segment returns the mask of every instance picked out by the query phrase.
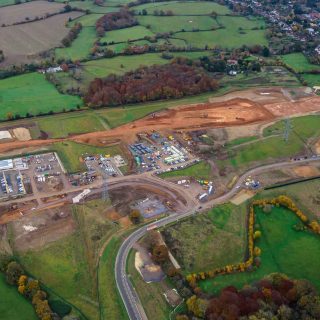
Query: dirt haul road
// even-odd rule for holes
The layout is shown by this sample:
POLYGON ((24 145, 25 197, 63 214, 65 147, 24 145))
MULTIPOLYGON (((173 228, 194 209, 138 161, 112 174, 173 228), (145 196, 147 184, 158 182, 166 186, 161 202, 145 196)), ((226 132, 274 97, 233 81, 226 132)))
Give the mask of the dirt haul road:
MULTIPOLYGON (((67 138, 67 140, 71 140, 82 143, 106 145, 110 142, 121 141, 131 142, 136 138, 136 134, 142 132, 148 132, 155 130, 162 132, 168 132, 176 130, 195 130, 201 128, 209 128, 235 126, 244 125, 261 122, 268 123, 280 118, 299 115, 308 114, 315 112, 320 112, 320 96, 310 95, 300 98, 292 99, 288 98, 287 94, 283 93, 281 88, 273 88, 272 90, 262 89, 248 90, 230 94, 223 97, 211 98, 210 102, 206 103, 187 105, 165 110, 135 121, 110 130, 82 134, 67 138), (236 97, 241 94, 242 98, 236 97)), ((0 154, 10 151, 23 148, 45 146, 65 139, 49 139, 47 140, 32 140, 27 142, 21 141, 11 142, 0 144, 0 154)))

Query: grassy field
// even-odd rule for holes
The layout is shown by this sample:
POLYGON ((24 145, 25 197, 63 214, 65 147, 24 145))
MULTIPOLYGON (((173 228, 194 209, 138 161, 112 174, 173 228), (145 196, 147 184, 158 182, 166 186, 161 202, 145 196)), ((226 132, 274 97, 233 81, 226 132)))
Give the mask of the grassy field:
POLYGON ((310 87, 316 86, 320 86, 320 74, 302 74, 302 78, 307 82, 308 86, 312 86, 310 87))
POLYGON ((304 150, 304 143, 295 135, 290 135, 288 142, 284 141, 283 136, 275 137, 270 137, 267 139, 255 142, 238 148, 234 151, 229 153, 229 162, 233 167, 238 168, 242 166, 245 166, 251 163, 259 161, 263 161, 279 159, 287 159, 300 153, 304 150))
MULTIPOLYGON (((255 197, 260 198, 265 197, 272 198, 276 197, 280 194, 286 195, 293 199, 294 201, 310 220, 315 220, 315 214, 320 211, 320 204, 317 199, 320 199, 320 178, 315 180, 310 181, 306 181, 291 185, 287 186, 279 187, 274 189, 264 190, 262 194, 259 194, 255 197)), ((320 215, 317 218, 320 223, 320 215)))
MULTIPOLYGON (((246 230, 245 226, 246 220, 246 210, 242 207, 237 207, 234 205, 229 204, 219 206, 210 210, 208 214, 200 214, 167 227, 163 232, 164 235, 169 234, 173 242, 175 238, 179 243, 179 247, 172 250, 173 254, 181 265, 183 273, 206 271, 224 265, 241 261, 245 253, 246 247, 246 230)), ((166 243, 170 248, 170 240, 166 243)))
MULTIPOLYGON (((93 1, 89 0, 83 0, 79 1, 70 1, 70 3, 71 7, 86 10, 90 10, 90 13, 105 13, 119 11, 119 8, 116 7, 117 3, 113 3, 114 6, 101 6, 95 5, 93 1)), ((62 1, 64 0, 60 0, 58 1, 62 1)), ((110 3, 111 4, 109 0, 108 3, 110 3)))
POLYGON ((194 32, 184 32, 176 33, 175 37, 186 40, 185 41, 194 47, 203 48, 208 45, 211 48, 218 46, 226 48, 233 48, 240 47, 245 44, 249 46, 258 44, 261 45, 267 45, 267 39, 265 38, 264 21, 260 19, 249 19, 242 17, 237 17, 223 16, 217 18, 218 22, 224 26, 224 28, 212 31, 194 32))
MULTIPOLYGON (((0 0, 0 7, 5 6, 12 5, 16 2, 13 0, 0 0)), ((24 2, 26 1, 21 1, 24 2)))
POLYGON ((150 30, 156 33, 171 32, 169 31, 175 32, 184 30, 187 31, 192 31, 195 29, 204 30, 208 30, 214 28, 218 28, 219 26, 215 20, 208 16, 166 16, 162 17, 156 16, 138 16, 138 20, 140 25, 146 26, 150 26, 150 30))
POLYGON ((92 13, 94 14, 83 15, 85 16, 80 17, 77 19, 73 20, 70 24, 72 26, 76 23, 81 23, 83 27, 95 27, 95 24, 98 19, 104 15, 102 14, 92 13))
POLYGON ((232 147, 240 145, 244 143, 250 142, 255 140, 259 137, 253 136, 249 136, 247 137, 243 137, 232 140, 227 143, 228 148, 229 147, 232 147))
POLYGON ((169 2, 153 3, 149 3, 138 6, 133 8, 136 13, 145 9, 147 10, 148 14, 153 14, 153 11, 156 10, 160 11, 161 10, 166 11, 171 10, 174 14, 181 15, 208 15, 213 11, 220 15, 224 15, 232 12, 225 6, 220 5, 212 2, 186 1, 176 2, 178 1, 171 1, 169 2))
POLYGON ((19 258, 26 270, 43 282, 57 293, 76 306, 90 319, 96 319, 98 315, 98 308, 96 304, 96 298, 92 289, 93 280, 89 271, 88 261, 85 258, 85 251, 80 234, 77 232, 74 234, 56 242, 38 251, 30 251, 19 258))
POLYGON ((105 77, 111 73, 118 74, 123 74, 129 71, 136 69, 141 65, 150 66, 156 64, 164 64, 169 62, 162 58, 160 54, 154 54, 150 53, 150 54, 115 57, 110 59, 101 59, 87 62, 83 64, 84 69, 90 78, 99 77, 105 77))
POLYGON ((60 158, 63 163, 65 168, 69 172, 67 173, 72 173, 86 170, 85 164, 80 160, 81 156, 87 154, 89 155, 110 154, 111 156, 119 154, 123 155, 123 154, 119 146, 102 147, 98 147, 90 145, 82 144, 69 141, 67 142, 59 142, 54 144, 52 148, 58 153, 60 158))
POLYGON ((127 262, 127 271, 130 276, 130 279, 141 301, 148 318, 149 319, 160 320, 169 319, 169 315, 173 308, 170 308, 163 295, 164 290, 160 283, 146 283, 138 272, 135 267, 135 250, 131 250, 127 262))
POLYGON ((320 242, 317 236, 307 231, 303 232, 298 232, 293 229, 294 225, 299 224, 300 220, 289 210, 282 207, 278 208, 274 207, 271 213, 264 213, 262 209, 258 208, 255 209, 256 215, 256 223, 262 232, 262 236, 256 243, 262 249, 261 260, 261 265, 256 271, 230 275, 220 276, 210 280, 202 281, 199 285, 207 292, 216 293, 225 286, 232 285, 240 288, 244 285, 254 282, 268 274, 275 272, 286 273, 290 278, 301 279, 306 279, 315 285, 318 290, 320 289, 320 279, 318 275, 320 248, 320 242))
POLYGON ((146 36, 152 36, 155 34, 143 26, 135 26, 128 28, 111 31, 106 32, 105 36, 100 39, 100 42, 114 43, 121 42, 126 42, 130 40, 142 39, 146 36))
POLYGON ((65 59, 70 59, 74 61, 83 59, 87 58, 94 43, 97 39, 95 27, 84 27, 81 31, 77 38, 73 41, 70 47, 63 48, 59 48, 55 49, 55 53, 56 59, 62 58, 65 59))
POLYGON ((114 276, 114 266, 117 253, 122 241, 121 238, 113 237, 106 247, 100 260, 99 271, 99 291, 101 314, 101 319, 106 320, 116 320, 120 319, 127 320, 128 318, 127 313, 118 292, 114 276))
POLYGON ((313 70, 320 70, 320 66, 311 64, 303 54, 304 53, 293 53, 281 56, 282 61, 285 63, 295 70, 295 72, 299 72, 301 73, 305 72, 309 72, 313 70))
POLYGON ((37 123, 40 130, 45 132, 51 138, 57 138, 66 137, 74 134, 105 130, 108 128, 107 124, 99 117, 94 114, 89 112, 85 114, 70 114, 68 118, 64 115, 55 117, 48 117, 38 120, 37 123))
POLYGON ((159 175, 159 177, 163 178, 184 177, 192 177, 196 179, 203 179, 207 180, 210 179, 211 171, 211 165, 206 162, 202 161, 202 162, 196 164, 183 169, 172 171, 166 172, 159 175))
MULTIPOLYGON (((320 119, 320 115, 309 115, 307 116, 292 118, 291 121, 292 132, 291 135, 295 135, 293 134, 296 133, 303 139, 307 139, 319 136, 320 134, 320 125, 319 127, 320 119)), ((276 134, 283 134, 285 129, 285 125, 284 121, 279 121, 274 124, 264 129, 263 134, 265 137, 276 134)))
POLYGON ((1 80, 0 81, 0 119, 6 119, 8 113, 12 113, 14 115, 18 114, 21 116, 25 116, 27 112, 36 115, 40 113, 48 113, 49 111, 58 112, 64 109, 68 110, 74 108, 78 105, 81 106, 82 102, 80 98, 73 96, 60 94, 50 82, 46 81, 44 75, 36 73, 30 73, 1 80))
MULTIPOLYGON (((292 127, 288 142, 285 141, 283 135, 285 129, 285 125, 283 121, 279 121, 263 130, 263 136, 268 138, 263 140, 254 142, 251 143, 242 147, 240 146, 236 150, 232 150, 232 145, 228 144, 229 154, 228 160, 233 167, 238 168, 259 161, 264 161, 274 159, 288 159, 291 157, 301 154, 305 149, 308 139, 312 139, 320 136, 319 115, 311 115, 300 117, 290 119, 292 127)), ((227 162, 218 161, 219 166, 224 164, 227 162)))
POLYGON ((28 300, 18 293, 16 286, 10 286, 6 283, 4 275, 0 272, 0 297, 1 295, 0 304, 0 312, 1 316, 0 316, 2 320, 34 320, 38 319, 34 311, 32 304, 28 300))
MULTIPOLYGON (((121 228, 109 220, 106 211, 110 206, 110 201, 106 202, 100 199, 87 201, 84 205, 76 205, 72 207, 72 211, 75 227, 74 233, 56 241, 40 249, 18 255, 21 261, 26 270, 39 279, 51 290, 81 310, 88 319, 93 320, 99 319, 100 312, 97 275, 97 264, 101 248, 108 239, 121 228)), ((108 265, 108 270, 111 275, 112 265, 108 265)), ((105 283, 101 283, 101 287, 105 287, 105 283)), ((99 293, 105 295, 100 288, 99 293)), ((104 319, 120 319, 115 317, 111 318, 104 319)))

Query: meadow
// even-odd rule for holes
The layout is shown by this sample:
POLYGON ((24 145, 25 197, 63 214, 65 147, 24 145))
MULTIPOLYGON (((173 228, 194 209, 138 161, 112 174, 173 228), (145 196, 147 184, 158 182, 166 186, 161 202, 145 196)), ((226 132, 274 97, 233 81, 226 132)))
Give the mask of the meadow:
POLYGON ((85 15, 78 18, 69 23, 69 26, 72 26, 77 23, 81 23, 83 27, 95 27, 95 22, 105 14, 93 13, 91 14, 85 15))
MULTIPOLYGON (((15 3, 14 0, 0 0, 0 7, 4 6, 13 5, 15 3)), ((24 2, 23 0, 22 2, 24 2)))
POLYGON ((68 173, 73 173, 87 170, 85 164, 81 160, 82 155, 96 155, 103 154, 101 155, 109 154, 112 156, 119 154, 124 156, 122 150, 118 145, 105 147, 100 147, 84 144, 82 144, 70 141, 64 142, 58 142, 53 144, 52 149, 57 152, 60 158, 64 165, 64 166, 68 173))
POLYGON ((16 286, 9 286, 6 282, 4 275, 0 272, 0 312, 2 320, 34 320, 38 319, 34 311, 32 304, 28 300, 18 293, 16 286))
POLYGON ((175 37, 185 40, 188 44, 198 48, 203 48, 207 46, 211 48, 218 46, 231 49, 245 45, 249 46, 256 45, 267 45, 267 40, 265 36, 264 21, 260 19, 248 19, 243 17, 219 16, 217 20, 224 28, 212 31, 188 32, 180 32, 175 34, 175 37))
POLYGON ((167 227, 162 232, 167 240, 166 244, 170 247, 170 242, 175 243, 175 249, 171 249, 173 254, 181 266, 183 274, 205 271, 232 263, 236 263, 242 260, 246 250, 246 210, 242 207, 237 207, 231 204, 225 204, 212 209, 206 214, 200 214, 190 218, 186 219, 167 227))
MULTIPOLYGON (((263 135, 266 139, 259 141, 252 140, 252 143, 242 146, 236 141, 239 146, 237 149, 231 149, 235 144, 228 144, 227 147, 229 153, 228 162, 235 168, 246 166, 255 162, 276 159, 289 159, 300 154, 305 150, 309 140, 320 136, 319 115, 309 115, 291 119, 291 129, 288 141, 284 140, 285 123, 283 121, 279 121, 272 125, 265 128, 263 132, 263 135)), ((240 140, 240 142, 251 142, 248 140, 244 141, 240 140)), ((218 161, 218 162, 221 166, 222 162, 218 161)))
POLYGON ((320 66, 311 64, 304 55, 303 53, 292 53, 285 55, 281 56, 282 61, 292 68, 295 72, 300 73, 306 73, 310 72, 314 70, 319 70, 320 72, 320 66))
POLYGON ((149 3, 138 6, 133 7, 134 13, 138 13, 144 9, 146 9, 149 14, 153 14, 153 11, 156 10, 160 11, 161 10, 166 11, 170 10, 176 15, 210 15, 213 11, 220 15, 224 15, 232 13, 226 6, 223 6, 213 2, 185 1, 178 2, 176 1, 169 1, 171 2, 149 3))
MULTIPOLYGON (((310 115, 306 116, 292 118, 290 119, 290 123, 293 132, 297 133, 302 139, 307 139, 319 136, 320 134, 320 125, 319 127, 320 119, 320 115, 310 115)), ((274 124, 264 129, 263 134, 265 137, 276 134, 283 134, 285 129, 285 121, 279 121, 274 124)))
POLYGON ((320 74, 302 74, 302 79, 306 81, 308 86, 312 87, 315 86, 320 86, 320 74))
POLYGON ((111 43, 115 43, 126 42, 132 40, 142 39, 146 36, 154 36, 153 32, 152 32, 143 26, 136 26, 128 28, 127 28, 111 31, 106 32, 105 36, 100 39, 100 42, 103 43, 105 42, 110 44, 111 43))
MULTIPOLYGON (((111 293, 104 290, 106 282, 101 283, 99 290, 100 296, 98 293, 97 261, 98 261, 101 248, 108 239, 119 230, 119 226, 111 222, 106 215, 106 208, 110 207, 110 203, 99 199, 87 201, 84 205, 73 206, 72 209, 75 227, 75 231, 71 234, 44 247, 35 251, 29 251, 23 254, 19 254, 19 258, 26 270, 42 281, 49 290, 60 296, 77 308, 90 320, 98 319, 100 315, 100 302, 99 298, 108 296, 110 298, 111 293)), ((112 268, 111 264, 102 265, 103 269, 107 266, 109 273, 112 268)), ((104 319, 120 319, 116 317, 109 318, 105 315, 104 319)), ((114 299, 109 301, 115 303, 114 299)))
POLYGON ((148 26, 152 32, 156 33, 184 31, 203 30, 209 30, 213 28, 218 28, 219 26, 215 20, 209 16, 166 16, 162 17, 156 16, 138 16, 139 25, 140 24, 147 27, 148 26))
POLYGON ((318 290, 320 289, 320 280, 318 275, 318 271, 320 250, 320 242, 317 236, 308 231, 296 231, 293 226, 301 224, 299 218, 288 209, 281 207, 274 207, 270 213, 266 213, 260 208, 255 208, 256 218, 256 224, 262 233, 261 237, 256 243, 262 251, 261 256, 261 266, 255 271, 228 275, 218 276, 213 279, 201 281, 200 285, 203 290, 210 293, 216 293, 225 286, 232 285, 238 288, 262 278, 268 274, 276 272, 284 273, 291 278, 298 279, 306 279, 313 283, 318 290))
MULTIPOLYGON (((120 9, 117 7, 115 2, 114 6, 101 6, 95 5, 93 1, 89 0, 82 0, 80 1, 70 1, 70 3, 69 3, 72 8, 77 8, 90 11, 90 13, 105 13, 117 11, 120 9)), ((64 2, 64 0, 59 0, 60 2, 64 2)))
POLYGON ((84 27, 81 31, 77 38, 73 41, 70 47, 60 48, 55 48, 55 55, 56 59, 69 59, 73 61, 80 60, 87 58, 94 43, 97 39, 96 30, 95 32, 95 27, 84 27))
POLYGON ((253 142, 242 147, 241 146, 235 150, 229 150, 229 154, 228 159, 230 164, 235 168, 239 168, 260 161, 264 161, 264 162, 276 159, 284 159, 289 160, 289 158, 299 154, 304 151, 304 142, 299 138, 295 135, 291 134, 288 141, 284 140, 283 136, 273 136, 263 140, 259 141, 253 142))
POLYGON ((110 59, 101 59, 87 62, 82 65, 84 69, 92 78, 97 77, 105 77, 110 74, 123 74, 127 72, 138 68, 143 65, 150 66, 156 64, 163 64, 167 63, 167 60, 163 59, 160 54, 154 54, 150 53, 150 54, 115 57, 110 59))
POLYGON ((47 113, 51 111, 56 112, 60 112, 64 109, 69 110, 78 106, 82 106, 82 102, 79 97, 60 94, 52 84, 46 80, 44 75, 36 73, 31 73, 0 80, 0 86, 1 90, 0 97, 0 119, 4 120, 7 119, 7 114, 11 113, 14 115, 19 114, 20 116, 24 116, 28 113, 35 115, 42 113, 47 113))
POLYGON ((160 174, 159 177, 163 178, 186 177, 192 177, 196 179, 200 179, 209 180, 211 175, 211 165, 204 161, 198 163, 182 169, 166 172, 160 174))
MULTIPOLYGON (((157 64, 157 65, 170 63, 171 62, 161 57, 161 53, 148 53, 141 55, 136 55, 120 56, 112 58, 99 59, 86 62, 82 65, 84 72, 82 76, 82 81, 87 82, 92 79, 96 77, 105 77, 111 74, 121 75, 129 71, 135 70, 141 66, 151 66, 157 64)), ((179 52, 177 53, 170 53, 174 58, 179 56, 194 59, 207 54, 203 52, 179 52)))
POLYGON ((101 118, 92 113, 89 112, 85 114, 69 114, 67 118, 65 115, 54 117, 47 117, 39 119, 37 122, 39 129, 47 134, 49 138, 61 138, 70 136, 70 135, 95 131, 99 131, 108 129, 107 124, 101 118))
POLYGON ((96 301, 92 288, 92 284, 93 280, 89 271, 88 261, 84 259, 85 255, 85 248, 82 241, 80 233, 77 232, 73 234, 53 243, 43 249, 36 251, 29 251, 25 254, 20 256, 20 260, 26 270, 35 276, 62 297, 77 307, 90 319, 96 319, 98 314, 98 307, 90 301, 96 301))

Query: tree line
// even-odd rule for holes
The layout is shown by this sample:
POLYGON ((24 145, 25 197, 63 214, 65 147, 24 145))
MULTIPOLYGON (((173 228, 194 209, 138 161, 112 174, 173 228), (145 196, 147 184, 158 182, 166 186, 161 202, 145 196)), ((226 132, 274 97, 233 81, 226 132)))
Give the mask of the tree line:
POLYGON ((122 9, 118 12, 107 13, 96 21, 96 30, 97 34, 99 37, 103 37, 105 33, 105 31, 117 30, 118 29, 126 28, 137 25, 139 23, 138 22, 132 13, 126 9, 122 9))
POLYGON ((69 47, 73 41, 73 40, 77 38, 82 29, 82 24, 80 23, 76 23, 70 30, 66 36, 61 40, 62 44, 66 47, 69 47))
POLYGON ((201 68, 178 63, 175 61, 167 65, 156 65, 149 67, 141 67, 134 71, 129 72, 121 76, 111 75, 104 79, 97 78, 90 83, 89 88, 83 100, 91 107, 114 106, 135 103, 175 98, 179 98, 190 95, 194 95, 218 89, 218 82, 210 76, 201 68))
POLYGON ((247 320, 278 319, 286 320, 303 319, 314 320, 320 318, 320 298, 313 286, 307 280, 293 280, 282 274, 274 273, 250 285, 247 285, 240 290, 232 286, 224 288, 218 296, 209 298, 193 296, 187 300, 188 315, 178 315, 175 320, 187 320, 194 316, 198 319, 217 320, 234 320, 238 319, 247 320))

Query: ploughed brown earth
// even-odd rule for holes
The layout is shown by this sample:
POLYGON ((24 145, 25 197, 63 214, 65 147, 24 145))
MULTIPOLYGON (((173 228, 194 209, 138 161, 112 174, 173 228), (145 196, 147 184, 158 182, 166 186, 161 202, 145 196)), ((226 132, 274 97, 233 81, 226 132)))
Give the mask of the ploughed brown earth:
MULTIPOLYGON (((201 128, 208 128, 223 127, 245 125, 252 123, 266 123, 271 122, 278 118, 307 114, 320 111, 320 96, 312 95, 313 94, 297 96, 293 100, 286 90, 279 88, 272 88, 264 89, 263 88, 236 92, 225 95, 221 97, 211 98, 210 102, 188 105, 184 105, 171 109, 161 111, 146 117, 110 130, 82 134, 67 138, 66 139, 83 143, 100 144, 114 143, 117 141, 130 141, 134 140, 137 133, 144 132, 149 132, 153 130, 164 132, 168 132, 176 130, 195 130, 201 128)), ((17 141, 0 144, 0 153, 23 148, 44 146, 64 139, 48 139, 46 140, 17 141)), ((301 91, 305 89, 295 89, 301 91)))

